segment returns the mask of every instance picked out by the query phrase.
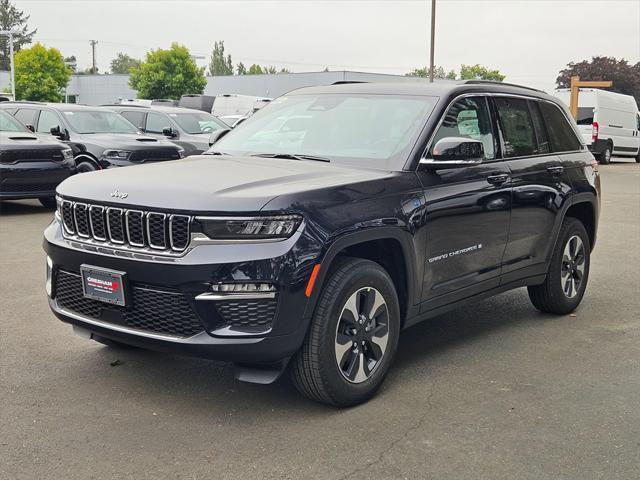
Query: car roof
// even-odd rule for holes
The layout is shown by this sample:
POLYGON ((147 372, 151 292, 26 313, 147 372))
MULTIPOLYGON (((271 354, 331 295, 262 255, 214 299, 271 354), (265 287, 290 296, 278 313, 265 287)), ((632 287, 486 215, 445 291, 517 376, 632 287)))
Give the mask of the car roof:
POLYGON ((483 92, 526 95, 555 101, 553 97, 540 90, 518 85, 498 82, 475 80, 453 81, 437 81, 430 83, 425 79, 421 81, 388 82, 376 82, 372 83, 360 82, 337 82, 331 85, 323 86, 304 87, 288 93, 287 95, 320 94, 340 93, 349 94, 409 95, 443 97, 455 94, 469 92, 483 92))
POLYGON ((138 110, 147 110, 158 111, 166 113, 191 113, 195 112, 206 113, 210 113, 200 110, 187 108, 174 106, 164 105, 153 105, 149 106, 137 105, 115 104, 113 105, 104 105, 104 107, 116 110, 129 110, 133 111, 138 110))
POLYGON ((32 102, 34 101, 17 101, 15 102, 3 102, 0 105, 11 105, 15 107, 35 107, 42 106, 50 108, 57 110, 72 111, 92 111, 101 110, 101 107, 78 104, 62 103, 32 102))

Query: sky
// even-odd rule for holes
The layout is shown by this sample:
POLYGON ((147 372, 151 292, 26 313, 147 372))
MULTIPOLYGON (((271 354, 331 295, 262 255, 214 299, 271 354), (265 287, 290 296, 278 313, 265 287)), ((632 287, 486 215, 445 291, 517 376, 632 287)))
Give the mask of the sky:
MULTIPOLYGON (((221 39, 235 63, 273 65, 297 72, 330 69, 402 74, 428 64, 431 0, 233 0, 15 0, 16 6, 31 16, 29 25, 39 30, 34 40, 59 49, 66 56, 76 55, 80 70, 91 65, 90 39, 97 40, 98 70, 108 72, 110 60, 120 51, 141 59, 149 49, 166 48, 174 41, 187 46, 193 54, 207 57, 196 61, 202 66, 207 64, 214 42, 221 39)), ((436 0, 435 64, 458 71, 461 64, 481 64, 506 74, 507 81, 552 91, 558 73, 567 63, 601 55, 625 58, 631 63, 640 62, 640 0, 436 0)))

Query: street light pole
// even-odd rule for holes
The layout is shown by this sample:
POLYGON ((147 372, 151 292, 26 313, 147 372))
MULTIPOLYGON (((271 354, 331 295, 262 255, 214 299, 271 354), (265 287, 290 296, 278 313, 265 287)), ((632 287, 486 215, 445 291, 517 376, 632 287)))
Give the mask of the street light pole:
POLYGON ((10 52, 10 60, 11 82, 11 88, 14 102, 16 100, 15 89, 15 82, 14 59, 14 54, 13 35, 19 32, 5 30, 1 30, 0 35, 5 35, 8 37, 10 52))
POLYGON ((435 43, 434 45, 435 39, 435 24, 436 4, 436 0, 431 0, 431 32, 430 53, 430 57, 429 80, 432 84, 434 80, 434 61, 435 43))

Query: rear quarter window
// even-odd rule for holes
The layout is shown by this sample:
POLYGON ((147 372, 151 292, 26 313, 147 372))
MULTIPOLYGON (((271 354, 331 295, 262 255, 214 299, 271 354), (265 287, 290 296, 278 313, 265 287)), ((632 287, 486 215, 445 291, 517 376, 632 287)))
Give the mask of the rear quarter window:
POLYGON ((576 135, 568 120, 559 108, 553 104, 548 102, 539 102, 540 110, 547 128, 552 148, 554 152, 562 152, 575 151, 581 149, 581 144, 576 135))

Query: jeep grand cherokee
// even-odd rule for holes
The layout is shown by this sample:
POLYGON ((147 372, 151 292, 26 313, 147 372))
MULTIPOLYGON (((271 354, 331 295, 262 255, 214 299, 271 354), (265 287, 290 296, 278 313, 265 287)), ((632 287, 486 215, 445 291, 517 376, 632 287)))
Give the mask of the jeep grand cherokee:
POLYGON ((552 97, 533 89, 482 82, 465 82, 454 84, 347 84, 299 89, 274 101, 214 145, 209 157, 195 156, 178 161, 70 178, 59 187, 57 218, 46 230, 47 290, 52 311, 81 334, 98 341, 227 360, 235 364, 239 380, 271 383, 288 367, 297 388, 308 397, 334 405, 352 405, 369 399, 381 384, 395 356, 400 330, 463 304, 518 287, 527 287, 533 305, 539 310, 561 315, 575 310, 585 293, 599 210, 599 179, 596 162, 580 140, 566 110, 552 97))

